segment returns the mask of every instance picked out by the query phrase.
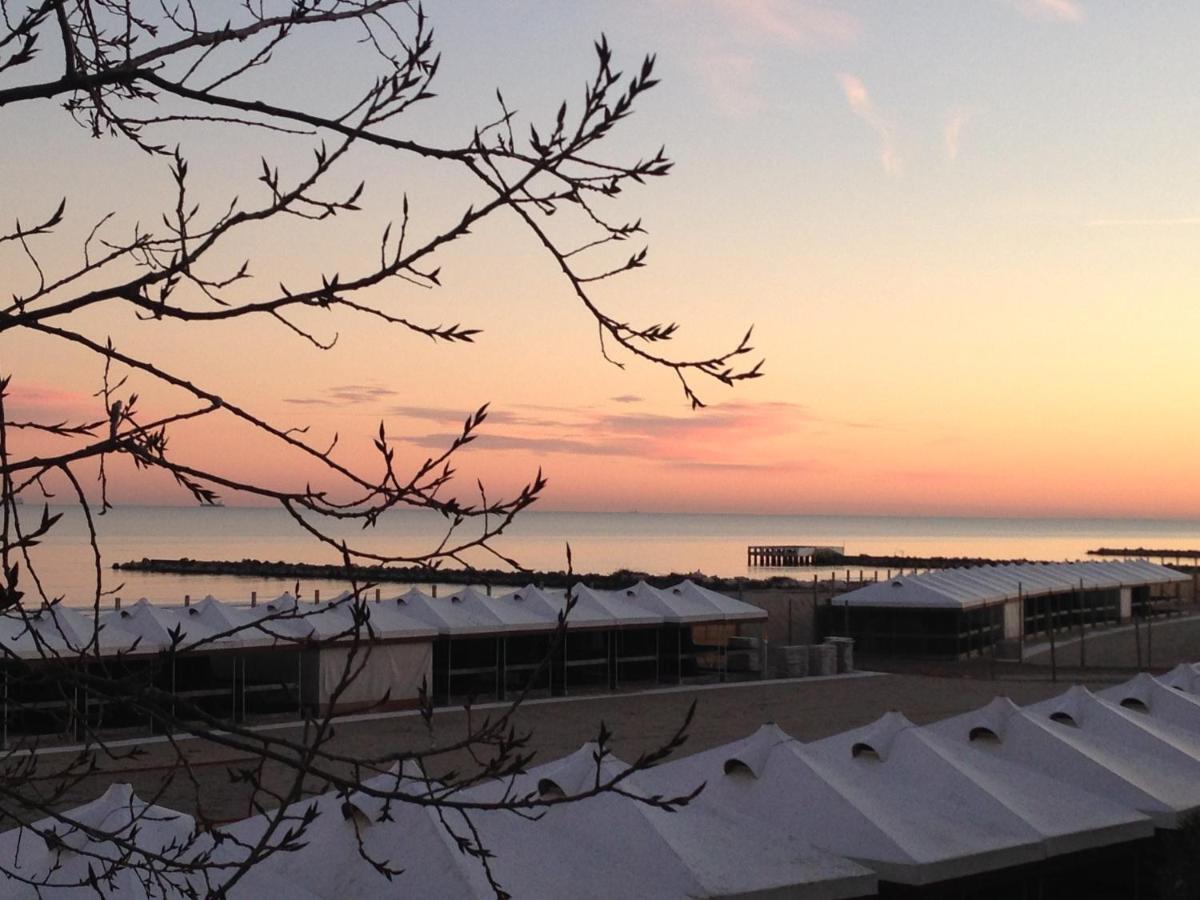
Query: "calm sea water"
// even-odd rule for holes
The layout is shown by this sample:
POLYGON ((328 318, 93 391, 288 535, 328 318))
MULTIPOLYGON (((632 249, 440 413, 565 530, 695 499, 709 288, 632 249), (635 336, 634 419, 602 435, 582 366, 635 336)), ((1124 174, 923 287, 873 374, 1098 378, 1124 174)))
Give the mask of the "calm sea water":
MULTIPOLYGON (((1200 521, 1071 519, 931 518, 529 512, 523 515, 497 546, 532 569, 565 569, 567 540, 571 543, 575 571, 604 573, 624 568, 658 574, 676 572, 731 576, 790 570, 749 570, 744 555, 748 543, 843 544, 849 554, 951 555, 1058 560, 1082 558, 1088 549, 1104 545, 1200 548, 1200 521)), ((143 597, 177 603, 186 593, 196 598, 210 593, 223 599, 245 599, 253 590, 266 597, 293 586, 290 582, 259 578, 174 576, 111 571, 111 562, 149 557, 189 557, 195 559, 257 559, 310 562, 336 562, 335 554, 301 531, 285 513, 273 509, 123 507, 98 518, 105 587, 128 600, 143 597)), ((48 592, 74 603, 89 603, 95 574, 83 519, 77 509, 63 508, 64 517, 50 539, 35 552, 48 592)), ((374 550, 413 553, 428 549, 438 538, 441 519, 417 511, 389 515, 374 530, 346 532, 374 550)), ((301 589, 334 592, 339 584, 308 582, 301 589)), ((40 508, 24 506, 21 514, 31 520, 40 516, 40 508)), ((477 555, 475 565, 494 566, 496 562, 477 555)))

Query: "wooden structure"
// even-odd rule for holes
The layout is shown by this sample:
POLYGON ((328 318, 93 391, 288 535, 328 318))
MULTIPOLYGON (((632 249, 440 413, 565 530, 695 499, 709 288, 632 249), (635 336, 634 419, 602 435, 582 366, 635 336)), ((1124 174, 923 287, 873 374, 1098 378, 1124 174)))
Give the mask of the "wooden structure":
POLYGON ((747 565, 753 567, 790 567, 813 566, 816 554, 840 556, 844 556, 844 546, 762 545, 752 545, 747 547, 747 565))

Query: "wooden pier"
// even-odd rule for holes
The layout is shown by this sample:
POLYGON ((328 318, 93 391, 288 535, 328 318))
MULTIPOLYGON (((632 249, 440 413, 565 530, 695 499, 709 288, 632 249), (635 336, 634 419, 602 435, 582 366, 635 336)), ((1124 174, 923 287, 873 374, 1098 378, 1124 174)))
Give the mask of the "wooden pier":
POLYGON ((828 557, 835 556, 840 559, 844 554, 844 546, 762 545, 752 545, 747 548, 747 565, 753 567, 793 567, 812 566, 817 555, 828 557))

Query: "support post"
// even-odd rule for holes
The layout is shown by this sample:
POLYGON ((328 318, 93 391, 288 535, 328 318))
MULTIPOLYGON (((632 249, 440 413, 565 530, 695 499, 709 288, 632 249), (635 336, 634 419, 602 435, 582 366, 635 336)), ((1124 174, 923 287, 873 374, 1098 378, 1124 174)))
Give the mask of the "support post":
POLYGON ((1085 595, 1083 580, 1080 578, 1078 611, 1079 619, 1080 669, 1086 669, 1086 639, 1085 616, 1085 595))
POLYGON ((1050 632, 1050 647, 1052 678, 1052 682, 1057 682, 1056 644, 1054 622, 1053 616, 1055 611, 1057 594, 1051 594, 1048 598, 1048 608, 1050 611, 1050 619, 1051 623, 1050 632))
POLYGON ((1139 671, 1142 669, 1142 654, 1140 636, 1140 628, 1138 616, 1131 608, 1131 613, 1134 627, 1133 632, 1135 637, 1136 659, 1136 664, 1139 671))

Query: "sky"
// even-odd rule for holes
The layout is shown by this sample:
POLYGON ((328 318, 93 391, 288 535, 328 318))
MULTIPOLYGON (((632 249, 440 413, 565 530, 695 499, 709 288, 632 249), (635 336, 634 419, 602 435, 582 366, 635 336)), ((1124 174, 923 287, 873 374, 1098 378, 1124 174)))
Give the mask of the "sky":
MULTIPOLYGON (((1198 375, 1193 344, 1200 335, 1200 94, 1194 91, 1200 8, 1093 0, 929 0, 911 3, 787 0, 656 0, 583 4, 518 0, 507 4, 426 3, 443 55, 436 99, 418 109, 398 130, 450 143, 495 114, 495 88, 523 115, 545 122, 564 97, 575 104, 591 71, 591 42, 604 32, 626 68, 655 52, 662 82, 612 138, 613 154, 639 157, 665 144, 675 172, 621 198, 613 210, 648 227, 649 263, 598 291, 607 309, 640 322, 679 321, 679 354, 724 349, 752 325, 766 377, 734 388, 699 384, 708 409, 691 411, 671 373, 629 359, 618 369, 599 355, 594 324, 547 258, 513 218, 498 218, 440 257, 441 290, 397 290, 388 302, 420 319, 482 328, 475 345, 448 347, 345 315, 310 320, 338 346, 321 353, 269 320, 201 327, 135 321, 126 311, 100 310, 78 320, 87 333, 157 357, 283 427, 306 426, 317 445, 338 434, 341 459, 372 467, 370 441, 382 420, 402 459, 416 465, 486 401, 493 411, 484 435, 460 461, 465 491, 481 476, 494 494, 513 490, 541 466, 550 479, 544 508, 822 514, 1196 517, 1200 513, 1198 375)), ((80 234, 109 209, 124 225, 153 220, 171 192, 166 168, 114 140, 93 140, 54 104, 0 109, 0 131, 25 137, 0 145, 0 171, 22 173, 0 190, 0 219, 33 218, 49 197, 69 196, 68 227, 41 250, 50 267, 78 258, 80 234)), ((367 266, 406 192, 422 229, 453 221, 473 189, 437 169, 366 150, 340 178, 368 182, 363 212, 334 223, 247 236, 261 287, 367 266)), ((95 414, 98 363, 27 335, 0 338, 0 367, 14 376, 10 406, 16 413, 95 414)), ((334 109, 373 69, 361 52, 326 37, 305 40, 270 80, 246 86, 334 109)), ((256 185, 263 136, 195 127, 182 133, 210 208, 256 185)), ((224 421, 177 433, 179 451, 244 475, 293 486, 313 473, 224 421)), ((160 478, 122 469, 112 473, 115 497, 125 503, 182 503, 188 499, 160 478)), ((17 286, 34 277, 17 249, 0 247, 0 276, 17 286)), ((278 150, 285 168, 300 159, 295 148, 278 150)), ((150 405, 170 402, 144 385, 150 405)))

